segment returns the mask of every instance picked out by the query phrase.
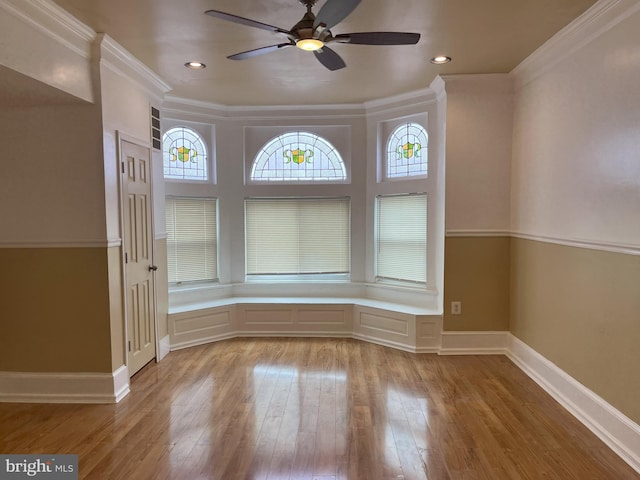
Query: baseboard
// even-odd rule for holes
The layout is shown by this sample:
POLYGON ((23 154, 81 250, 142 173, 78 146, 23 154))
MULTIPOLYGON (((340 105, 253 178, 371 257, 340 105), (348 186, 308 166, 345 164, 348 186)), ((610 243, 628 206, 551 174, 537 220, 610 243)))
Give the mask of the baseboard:
POLYGON ((388 347, 407 352, 412 353, 433 353, 429 348, 421 348, 419 352, 416 347, 412 345, 405 344, 390 340, 384 338, 367 335, 360 333, 352 333, 354 334, 349 334, 349 338, 363 341, 374 344, 388 347))
POLYGON ((441 337, 441 346, 438 352, 441 355, 483 355, 506 354, 508 349, 510 333, 506 331, 464 331, 460 332, 454 331, 443 331, 441 337))
POLYGON ((129 378, 127 366, 122 366, 112 373, 42 373, 20 372, 0 372, 0 402, 43 403, 79 403, 96 404, 117 403, 129 393, 129 378))
POLYGON ((600 397, 516 337, 510 334, 510 344, 507 355, 515 364, 590 430, 636 471, 640 474, 640 426, 631 420, 600 397))
POLYGON ((212 336, 200 338, 193 340, 185 341, 181 342, 171 343, 170 348, 171 351, 175 351, 187 348, 194 347, 207 344, 230 339, 237 338, 238 334, 235 332, 229 332, 223 334, 212 336))
POLYGON ((159 343, 159 349, 157 357, 158 362, 162 360, 171 350, 170 336, 168 335, 167 335, 161 339, 159 343))
POLYGON ((295 332, 275 332, 253 331, 243 331, 239 332, 229 332, 219 335, 206 337, 188 341, 170 344, 170 350, 175 351, 183 349, 235 338, 325 338, 352 338, 351 333, 339 332, 311 332, 307 331, 295 332))

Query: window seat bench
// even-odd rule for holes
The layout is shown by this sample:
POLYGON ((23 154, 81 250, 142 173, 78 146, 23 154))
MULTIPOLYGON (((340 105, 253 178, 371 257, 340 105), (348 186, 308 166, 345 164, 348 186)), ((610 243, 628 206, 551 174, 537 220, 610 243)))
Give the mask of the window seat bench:
POLYGON ((247 297, 233 296, 208 300, 201 300, 169 306, 168 318, 171 350, 179 349, 236 337, 331 337, 354 338, 417 353, 437 352, 440 346, 442 327, 442 314, 432 309, 385 301, 363 298, 329 297, 247 297))

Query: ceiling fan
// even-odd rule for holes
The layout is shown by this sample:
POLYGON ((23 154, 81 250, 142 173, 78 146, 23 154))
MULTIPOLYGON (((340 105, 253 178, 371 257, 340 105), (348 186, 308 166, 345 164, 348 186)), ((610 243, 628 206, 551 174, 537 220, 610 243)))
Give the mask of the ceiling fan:
POLYGON ((347 66, 342 58, 326 45, 334 42, 346 44, 377 45, 405 45, 416 44, 420 38, 420 34, 416 33, 396 32, 370 32, 352 33, 333 35, 330 29, 349 15, 359 4, 361 0, 327 0, 316 16, 311 10, 317 0, 298 0, 307 7, 307 11, 303 18, 289 30, 284 29, 228 13, 215 10, 205 11, 207 15, 232 22, 281 34, 288 38, 287 42, 259 48, 235 54, 227 57, 234 60, 243 60, 284 48, 294 46, 307 51, 312 51, 321 64, 331 71, 338 70, 347 66))

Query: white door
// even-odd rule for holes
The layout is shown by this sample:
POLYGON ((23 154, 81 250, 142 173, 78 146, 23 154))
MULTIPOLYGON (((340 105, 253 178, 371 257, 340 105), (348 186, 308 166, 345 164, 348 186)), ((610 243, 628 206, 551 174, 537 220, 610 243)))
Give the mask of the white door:
POLYGON ((153 241, 150 158, 150 149, 121 139, 122 179, 123 211, 123 236, 125 272, 126 310, 126 317, 128 337, 128 361, 129 375, 133 375, 156 356, 154 282, 153 272, 157 269, 152 262, 153 241))

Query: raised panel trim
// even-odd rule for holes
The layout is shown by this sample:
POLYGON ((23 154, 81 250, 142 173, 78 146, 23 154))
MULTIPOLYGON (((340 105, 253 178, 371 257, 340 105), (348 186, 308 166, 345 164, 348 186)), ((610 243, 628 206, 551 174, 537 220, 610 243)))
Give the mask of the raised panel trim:
POLYGON ((240 323, 244 325, 267 327, 270 326, 294 325, 294 312, 293 308, 288 309, 280 308, 271 308, 267 307, 262 308, 250 307, 252 308, 242 307, 239 309, 240 323), (282 321, 278 319, 282 317, 282 321))
POLYGON ((348 326, 349 311, 353 309, 350 305, 342 308, 323 308, 319 307, 311 308, 299 308, 297 314, 296 323, 304 325, 316 325, 327 326, 331 325, 348 326), (325 321, 314 318, 321 315, 331 317, 329 320, 325 321))
POLYGON ((399 335, 405 337, 409 337, 409 320, 406 318, 401 318, 398 316, 383 315, 377 312, 373 312, 369 309, 358 308, 356 311, 357 324, 360 328, 378 331, 386 334, 399 335))
POLYGON ((117 403, 129 393, 130 389, 128 368, 124 365, 111 373, 42 373, 20 372, 0 372, 0 402, 49 403, 77 403, 102 404, 117 403))
POLYGON ((230 311, 221 311, 219 312, 211 312, 203 314, 191 316, 186 316, 183 318, 175 319, 173 323, 173 332, 175 336, 183 335, 210 330, 218 328, 232 327, 230 311), (190 326, 195 328, 187 328, 190 326), (200 326, 197 326, 199 322, 200 326))

